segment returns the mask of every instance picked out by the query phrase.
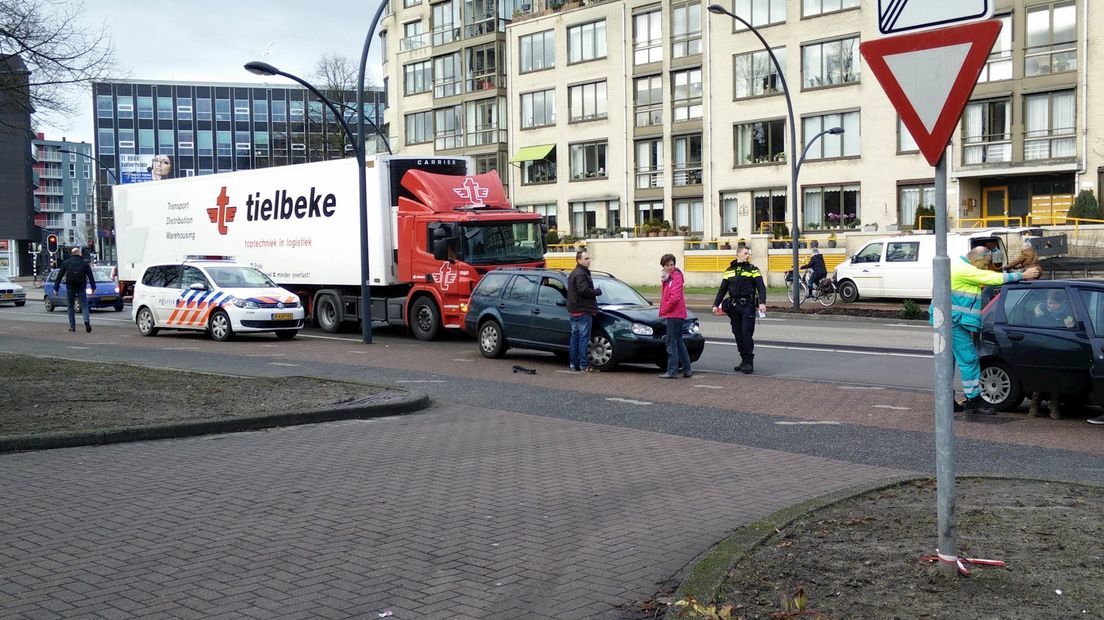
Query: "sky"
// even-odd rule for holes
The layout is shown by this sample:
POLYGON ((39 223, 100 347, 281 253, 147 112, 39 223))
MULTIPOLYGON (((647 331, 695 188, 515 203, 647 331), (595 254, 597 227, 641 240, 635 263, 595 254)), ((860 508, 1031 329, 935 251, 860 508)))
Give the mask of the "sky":
MULTIPOLYGON (((375 0, 357 0, 341 3, 294 0, 186 0, 174 2, 149 2, 114 0, 69 1, 71 5, 82 6, 85 27, 96 29, 105 23, 110 33, 120 74, 114 77, 138 80, 231 82, 289 84, 285 78, 256 76, 245 71, 242 65, 253 60, 262 60, 311 82, 315 64, 324 53, 345 56, 355 68, 358 64, 368 27, 378 5, 375 0)), ((89 89, 74 90, 72 94, 81 114, 73 118, 37 116, 38 128, 50 139, 93 142, 92 99, 89 89)), ((382 85, 378 38, 373 40, 367 66, 369 84, 382 85)))

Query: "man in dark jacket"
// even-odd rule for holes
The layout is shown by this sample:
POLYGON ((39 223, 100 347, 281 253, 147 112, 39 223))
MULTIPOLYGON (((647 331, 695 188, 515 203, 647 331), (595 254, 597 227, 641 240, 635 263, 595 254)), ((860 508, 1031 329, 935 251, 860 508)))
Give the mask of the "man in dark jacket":
POLYGON ((589 268, 591 258, 585 249, 576 253, 577 265, 569 276, 567 290, 567 308, 570 315, 571 333, 569 344, 569 368, 574 371, 599 372, 589 365, 588 349, 593 319, 598 312, 597 297, 602 294, 601 290, 594 287, 589 268))
POLYGON ((818 249, 814 247, 811 256, 806 264, 800 266, 799 269, 805 270, 806 269, 810 270, 807 283, 808 287, 808 294, 810 297, 819 286, 821 281, 827 276, 827 271, 823 256, 818 249))
POLYGON ((766 309, 766 287, 760 270, 749 262, 750 249, 742 247, 737 250, 737 258, 730 263, 716 295, 712 311, 717 315, 724 313, 729 316, 732 331, 736 340, 742 363, 733 370, 747 374, 753 373, 754 345, 753 336, 757 309, 764 314, 766 309))
POLYGON ((90 315, 86 287, 94 289, 96 285, 91 267, 82 257, 82 251, 80 247, 74 247, 71 252, 71 256, 62 262, 54 283, 54 294, 57 295, 63 277, 67 286, 67 307, 70 333, 75 331, 75 303, 79 301, 86 331, 91 333, 90 315))

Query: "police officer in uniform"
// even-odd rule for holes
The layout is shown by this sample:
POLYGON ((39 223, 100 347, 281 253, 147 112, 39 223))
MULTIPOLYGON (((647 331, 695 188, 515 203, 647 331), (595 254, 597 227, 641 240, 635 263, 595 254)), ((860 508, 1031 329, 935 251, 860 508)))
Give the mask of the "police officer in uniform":
POLYGON ((763 277, 759 269, 749 262, 750 249, 741 246, 737 251, 737 258, 731 262, 718 289, 712 309, 713 313, 717 315, 724 313, 729 316, 732 331, 736 340, 742 363, 733 370, 749 374, 753 373, 754 344, 753 337, 757 308, 761 313, 766 311, 766 288, 763 277))

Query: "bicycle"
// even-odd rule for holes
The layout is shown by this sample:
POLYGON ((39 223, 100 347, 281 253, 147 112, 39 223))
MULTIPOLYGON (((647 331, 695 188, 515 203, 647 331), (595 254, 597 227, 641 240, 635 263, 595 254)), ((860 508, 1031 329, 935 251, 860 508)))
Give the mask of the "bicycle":
MULTIPOLYGON (((804 275, 800 278, 799 286, 801 298, 798 302, 799 306, 806 299, 812 299, 819 302, 824 307, 831 307, 838 298, 838 288, 833 277, 829 276, 824 277, 814 291, 810 291, 808 283, 808 270, 804 270, 804 275)), ((787 270, 785 279, 787 290, 787 298, 793 304, 793 277, 792 270, 787 270)))

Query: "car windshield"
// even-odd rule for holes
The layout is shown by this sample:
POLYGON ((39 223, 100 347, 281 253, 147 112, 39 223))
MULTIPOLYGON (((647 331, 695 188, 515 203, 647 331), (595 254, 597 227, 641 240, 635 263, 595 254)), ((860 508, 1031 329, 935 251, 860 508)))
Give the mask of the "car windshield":
POLYGON ((621 306, 636 305, 650 305, 648 301, 629 285, 615 278, 598 276, 593 278, 595 287, 601 289, 602 293, 597 299, 598 305, 617 305, 621 306))
POLYGON ((10 277, 4 274, 0 274, 0 282, 10 283, 13 282, 10 278, 10 277))
POLYGON ((109 267, 92 267, 93 275, 96 282, 108 282, 113 280, 112 275, 113 268, 109 267))
POLYGON ((500 265, 539 262, 544 260, 544 250, 541 230, 539 222, 528 221, 526 222, 507 222, 463 225, 459 258, 470 264, 477 265, 496 264, 500 265))
POLYGON ((278 286, 266 275, 253 267, 231 266, 223 267, 209 267, 205 270, 219 288, 274 288, 278 286))

